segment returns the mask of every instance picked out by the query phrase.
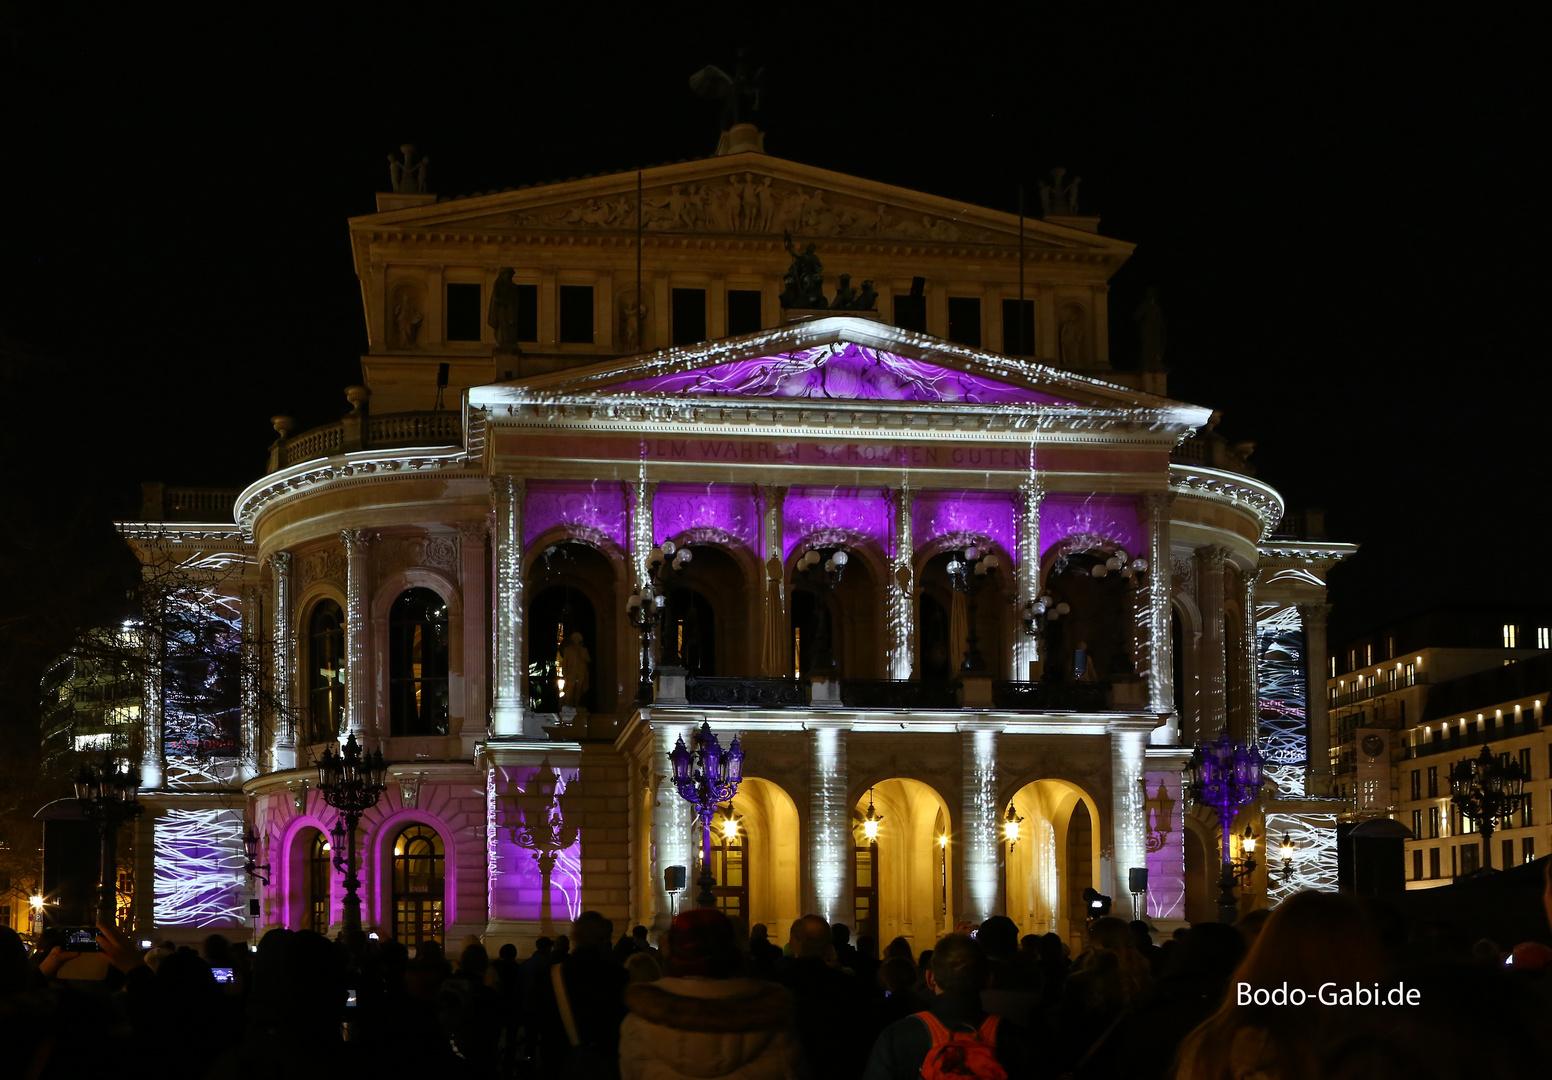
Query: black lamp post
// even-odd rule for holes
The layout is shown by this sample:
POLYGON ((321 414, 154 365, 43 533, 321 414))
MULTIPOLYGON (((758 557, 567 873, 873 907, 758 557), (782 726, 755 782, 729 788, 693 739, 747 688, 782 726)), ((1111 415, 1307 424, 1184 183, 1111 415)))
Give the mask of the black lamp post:
POLYGON ((628 614, 631 624, 641 637, 641 663, 637 699, 640 704, 651 704, 653 697, 651 640, 656 628, 662 624, 667 602, 666 597, 659 595, 653 587, 639 585, 627 601, 628 614))
POLYGON ((813 607, 813 671, 821 673, 834 671, 836 665, 833 653, 833 644, 830 620, 824 606, 823 595, 841 582, 849 559, 849 553, 843 548, 823 550, 815 548, 808 551, 797 561, 796 570, 803 575, 803 581, 819 592, 819 601, 813 607))
POLYGON ((105 752, 101 764, 83 765, 74 782, 76 796, 84 816, 97 824, 100 838, 100 883, 96 920, 107 925, 116 925, 117 831, 120 825, 139 816, 145 808, 138 801, 139 773, 135 770, 120 767, 110 752, 105 752))
POLYGON ((363 813, 377 803, 386 788, 386 766, 380 750, 364 754, 353 731, 340 754, 327 747, 318 762, 318 790, 329 806, 339 811, 343 817, 346 846, 346 896, 344 902, 344 931, 352 936, 361 930, 360 898, 358 894, 360 883, 356 875, 355 832, 363 813))
POLYGON ((691 748, 687 748, 682 737, 677 740, 675 748, 669 753, 673 777, 678 793, 695 807, 702 832, 702 869, 697 881, 700 890, 696 899, 697 907, 715 907, 714 889, 716 881, 710 866, 712 818, 718 803, 731 803, 741 782, 744 753, 737 735, 725 751, 706 721, 700 727, 692 736, 691 748))
POLYGON ((1231 841, 1231 826, 1238 809, 1251 804, 1258 798, 1262 779, 1262 758, 1257 748, 1237 743, 1223 730, 1215 741, 1200 744, 1194 751, 1189 766, 1192 778, 1190 789, 1193 798, 1214 808, 1218 815, 1222 839, 1222 868, 1219 880, 1220 892, 1217 902, 1219 923, 1233 923, 1237 916, 1237 901, 1233 891, 1236 882, 1254 869, 1253 864, 1247 869, 1232 858, 1231 841))
POLYGON ((561 794, 557 794, 560 778, 545 757, 523 790, 514 792, 510 787, 503 797, 503 823, 509 831, 514 844, 534 852, 534 858, 541 872, 542 893, 541 906, 541 932, 548 934, 552 928, 551 876, 559 852, 571 847, 578 838, 578 825, 566 822, 561 794))
POLYGON ((245 851, 245 864, 244 869, 247 876, 255 878, 266 886, 270 884, 268 874, 271 869, 269 864, 258 864, 258 859, 260 851, 260 839, 250 827, 245 833, 243 840, 245 851))
POLYGON ((656 630, 666 622, 669 627, 661 648, 660 666, 665 669, 682 667, 678 639, 670 617, 670 576, 690 562, 693 556, 689 547, 678 547, 670 540, 666 540, 652 549, 647 561, 647 582, 638 584, 626 603, 631 625, 640 633, 642 658, 638 691, 638 703, 650 704, 654 696, 651 640, 656 630))
POLYGON ((985 670, 985 661, 979 649, 979 638, 976 623, 976 596, 980 589, 994 574, 1001 561, 994 552, 984 552, 976 546, 969 546, 954 555, 948 565, 950 581, 954 590, 967 596, 967 625, 966 652, 959 671, 964 674, 978 674, 985 670))
POLYGON ((1519 762, 1494 755, 1485 743, 1477 757, 1463 759, 1451 766, 1449 777, 1452 804, 1465 816, 1475 822, 1482 836, 1483 872, 1493 871, 1491 840, 1497 821, 1519 809, 1527 797, 1522 787, 1526 778, 1519 762))

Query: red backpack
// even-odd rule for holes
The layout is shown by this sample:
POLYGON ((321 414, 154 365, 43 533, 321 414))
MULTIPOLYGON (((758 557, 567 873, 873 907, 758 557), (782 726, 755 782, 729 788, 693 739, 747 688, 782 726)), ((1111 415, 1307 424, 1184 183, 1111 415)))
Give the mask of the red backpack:
POLYGON ((914 1014, 925 1023, 932 1038, 932 1045, 920 1069, 921 1080, 1007 1080, 1008 1074, 996 1057, 995 1042, 999 1016, 989 1016, 976 1031, 950 1031, 928 1011, 914 1014))

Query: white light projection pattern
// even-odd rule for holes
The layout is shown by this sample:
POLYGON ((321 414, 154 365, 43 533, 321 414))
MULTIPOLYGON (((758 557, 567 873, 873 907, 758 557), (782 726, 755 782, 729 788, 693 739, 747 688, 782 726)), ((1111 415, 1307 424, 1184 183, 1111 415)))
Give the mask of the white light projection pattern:
POLYGON ((1308 738, 1305 648, 1302 621, 1297 607, 1262 605, 1255 628, 1256 665, 1259 676, 1258 696, 1259 740, 1267 777, 1272 778, 1282 796, 1302 796, 1306 793, 1305 780, 1308 738))
MULTIPOLYGON (((1139 730, 1118 730, 1111 733, 1113 798, 1115 870, 1115 903, 1130 910, 1130 894, 1126 892, 1129 869, 1147 867, 1146 833, 1147 829, 1147 814, 1143 784, 1145 749, 1148 737, 1146 732, 1139 730)), ((1140 918, 1141 914, 1130 914, 1130 918, 1140 918)))
POLYGON ((850 810, 846 798, 846 749, 843 734, 837 727, 822 726, 812 730, 813 780, 810 808, 813 831, 813 877, 817 912, 831 922, 848 917, 842 908, 845 881, 851 858, 851 833, 850 810))
POLYGON ((234 809, 168 809, 154 822, 154 862, 153 915, 156 925, 204 928, 237 927, 244 923, 243 885, 245 860, 243 813, 234 809))
POLYGON ((890 653, 888 660, 891 678, 898 680, 910 679, 913 671, 913 643, 916 637, 912 598, 914 594, 914 560, 913 510, 916 494, 914 489, 903 487, 892 492, 894 516, 894 551, 890 562, 894 581, 888 592, 888 610, 890 653))
POLYGON ((967 909, 965 917, 974 924, 983 921, 996 911, 999 877, 1000 846, 998 824, 1001 815, 996 799, 996 732, 992 730, 976 730, 964 733, 963 752, 965 781, 962 816, 964 839, 961 847, 964 866, 967 909))
POLYGON ((1268 869, 1268 901, 1272 907, 1300 891, 1336 892, 1338 888, 1337 873, 1336 814, 1316 812, 1272 812, 1267 815, 1265 832, 1268 869), (1276 852, 1285 834, 1294 841, 1293 874, 1285 881, 1281 872, 1281 857, 1276 852))

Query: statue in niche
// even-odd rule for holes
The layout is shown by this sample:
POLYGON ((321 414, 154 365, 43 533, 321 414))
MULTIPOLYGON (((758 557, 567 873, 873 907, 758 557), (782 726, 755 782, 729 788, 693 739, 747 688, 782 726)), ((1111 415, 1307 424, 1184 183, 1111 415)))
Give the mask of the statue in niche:
POLYGON ((426 175, 429 158, 423 157, 418 161, 414 160, 415 148, 412 144, 404 144, 399 148, 403 156, 402 162, 391 153, 386 157, 390 165, 390 176, 393 193, 426 194, 426 175))
POLYGON ((1078 214, 1078 189, 1082 177, 1075 177, 1070 183, 1064 184, 1065 168, 1057 167, 1050 171, 1051 183, 1040 182, 1040 193, 1044 216, 1072 216, 1078 214))
POLYGON ((1082 366, 1085 362, 1086 329, 1084 312, 1082 308, 1076 305, 1069 305, 1064 308, 1058 331, 1059 358, 1062 365, 1070 369, 1082 366))
POLYGON ((1134 313, 1133 318, 1138 325, 1139 337, 1139 368, 1143 370, 1156 370, 1164 368, 1164 357, 1167 341, 1164 321, 1155 286, 1146 288, 1143 300, 1134 313))
POLYGON ((689 84, 693 92, 702 97, 722 100, 721 129, 726 131, 744 120, 745 103, 751 113, 759 110, 764 83, 764 69, 750 70, 747 47, 737 51, 734 73, 730 76, 716 65, 708 65, 690 77, 689 84))
POLYGON ((784 278, 784 290, 780 297, 782 308, 811 309, 823 309, 827 307, 827 301, 823 293, 823 268, 813 243, 809 243, 804 251, 800 252, 794 248, 791 235, 789 231, 784 233, 785 250, 792 256, 792 262, 784 278))
POLYGON ((522 354, 518 342, 518 289, 513 279, 515 271, 510 267, 501 267, 493 287, 488 310, 487 323, 495 332, 497 354, 522 354))
POLYGON ((392 311, 396 335, 396 343, 401 348, 412 348, 417 344, 419 331, 424 321, 417 290, 407 287, 399 290, 395 297, 392 311))
POLYGON ((643 326, 649 309, 640 298, 632 296, 623 299, 620 310, 622 347, 626 353, 634 353, 640 350, 643 326))
POLYGON ((560 662, 560 674, 564 681, 564 689, 561 696, 563 705, 577 709, 590 686, 589 666, 592 658, 581 633, 573 631, 561 651, 560 662))

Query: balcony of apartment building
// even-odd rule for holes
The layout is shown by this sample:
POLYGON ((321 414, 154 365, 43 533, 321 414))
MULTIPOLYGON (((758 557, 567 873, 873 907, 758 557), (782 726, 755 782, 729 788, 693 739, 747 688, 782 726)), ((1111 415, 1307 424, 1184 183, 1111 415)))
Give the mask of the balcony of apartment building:
POLYGON ((1379 675, 1355 676, 1347 690, 1339 689, 1328 697, 1329 708, 1338 708, 1367 701, 1383 695, 1416 686, 1428 685, 1430 681, 1426 674, 1418 671, 1414 663, 1405 663, 1382 671, 1379 675))

